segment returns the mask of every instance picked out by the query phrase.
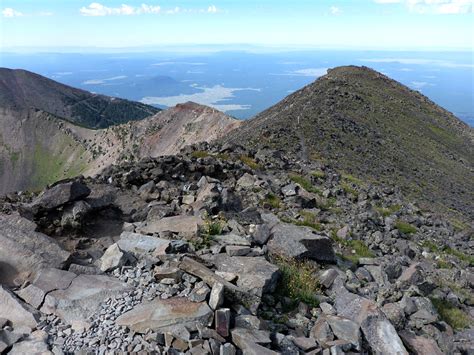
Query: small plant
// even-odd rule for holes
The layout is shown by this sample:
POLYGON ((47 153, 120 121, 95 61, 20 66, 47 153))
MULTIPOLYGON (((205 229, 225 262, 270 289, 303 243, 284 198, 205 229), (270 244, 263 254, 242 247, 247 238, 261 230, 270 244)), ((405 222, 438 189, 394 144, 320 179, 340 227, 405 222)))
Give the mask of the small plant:
POLYGON ((275 209, 280 208, 281 204, 281 199, 276 195, 272 193, 268 193, 265 198, 261 202, 262 207, 266 208, 270 207, 275 209))
POLYGON ((395 227, 403 234, 407 234, 408 235, 413 234, 417 232, 417 228, 410 224, 402 221, 400 220, 399 220, 395 223, 395 227))
POLYGON ((370 258, 374 257, 374 254, 364 242, 360 240, 347 240, 337 237, 336 231, 334 230, 330 233, 333 240, 343 246, 347 250, 342 256, 346 259, 352 262, 357 264, 360 258, 370 258))
POLYGON ((434 298, 430 298, 433 304, 441 318, 452 327, 455 329, 461 329, 465 328, 469 326, 470 322, 468 315, 466 314, 460 309, 452 305, 448 301, 434 298))
POLYGON ((450 269, 452 268, 452 264, 448 262, 443 259, 438 259, 436 263, 437 264, 437 268, 442 269, 450 269))
POLYGON ((325 177, 325 173, 322 171, 313 171, 312 170, 311 175, 314 177, 318 179, 321 179, 325 177))
POLYGON ((220 153, 216 155, 216 159, 217 157, 218 159, 226 161, 230 159, 230 158, 229 154, 224 153, 220 153))
POLYGON ((209 156, 209 153, 205 151, 193 151, 191 154, 192 157, 197 158, 204 158, 209 156))
POLYGON ((344 191, 347 194, 351 194, 355 197, 357 198, 359 194, 358 194, 357 190, 354 189, 350 184, 346 183, 342 183, 341 186, 341 187, 344 191))
POLYGON ((383 217, 387 217, 399 211, 402 207, 401 205, 393 205, 386 208, 382 207, 377 207, 375 208, 377 212, 381 214, 383 217))
POLYGON ((300 301, 305 303, 312 307, 317 307, 319 303, 316 295, 320 290, 318 280, 316 276, 318 270, 314 265, 307 261, 298 261, 280 256, 276 256, 274 261, 279 268, 282 274, 281 280, 277 292, 280 296, 287 297, 293 300, 295 305, 300 301))
POLYGON ((241 155, 239 158, 239 160, 249 167, 254 170, 257 170, 261 168, 261 167, 254 159, 250 157, 245 155, 241 155))
POLYGON ((460 260, 465 262, 469 264, 469 266, 474 266, 474 256, 466 254, 462 252, 457 250, 450 247, 446 247, 442 250, 447 254, 452 255, 456 257, 460 260))
POLYGON ((309 192, 320 194, 321 194, 321 192, 318 188, 314 187, 310 180, 309 180, 302 176, 297 174, 290 174, 289 177, 291 181, 298 184, 304 189, 309 192))
POLYGON ((212 219, 211 217, 206 214, 204 219, 204 223, 200 229, 199 237, 192 241, 193 245, 197 250, 202 249, 206 247, 210 247, 213 240, 213 236, 222 234, 223 229, 225 225, 225 221, 221 218, 212 219))
POLYGON ((342 177, 345 180, 354 184, 358 185, 362 185, 363 183, 363 181, 358 178, 354 177, 353 175, 347 174, 343 174, 342 177))
POLYGON ((318 221, 316 217, 313 213, 306 211, 300 211, 300 215, 304 218, 302 220, 286 218, 282 218, 282 221, 287 223, 291 223, 298 226, 304 226, 309 227, 317 231, 321 231, 323 229, 321 224, 318 221))

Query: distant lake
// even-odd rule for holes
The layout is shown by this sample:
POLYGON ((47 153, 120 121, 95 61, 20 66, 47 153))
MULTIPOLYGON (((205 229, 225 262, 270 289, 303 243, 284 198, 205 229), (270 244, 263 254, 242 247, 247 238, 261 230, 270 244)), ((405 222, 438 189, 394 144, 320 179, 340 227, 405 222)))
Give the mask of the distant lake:
POLYGON ((363 65, 371 67, 412 88, 419 91, 441 106, 452 112, 462 120, 474 127, 474 65, 471 52, 400 52, 315 50, 265 53, 237 51, 226 51, 202 54, 144 53, 83 54, 63 53, 40 53, 36 54, 0 53, 0 67, 27 69, 66 84, 93 92, 140 101, 163 108, 189 100, 215 107, 237 118, 248 119, 276 103, 291 93, 312 82, 329 68, 342 65, 363 65))

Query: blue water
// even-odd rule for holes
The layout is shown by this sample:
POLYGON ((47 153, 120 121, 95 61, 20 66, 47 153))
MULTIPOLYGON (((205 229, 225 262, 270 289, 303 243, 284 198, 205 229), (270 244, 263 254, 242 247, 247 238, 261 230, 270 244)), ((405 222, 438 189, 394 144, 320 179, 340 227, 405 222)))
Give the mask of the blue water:
POLYGON ((292 92, 312 82, 329 68, 341 65, 364 65, 374 68, 412 88, 420 91, 438 104, 452 112, 462 120, 474 127, 474 66, 472 52, 397 52, 320 50, 264 53, 237 51, 229 51, 190 55, 167 53, 62 54, 40 53, 36 54, 0 53, 0 66, 25 69, 36 72, 63 83, 94 92, 146 102, 161 107, 167 107, 181 101, 191 100, 216 107, 237 118, 248 119, 279 101, 292 92))

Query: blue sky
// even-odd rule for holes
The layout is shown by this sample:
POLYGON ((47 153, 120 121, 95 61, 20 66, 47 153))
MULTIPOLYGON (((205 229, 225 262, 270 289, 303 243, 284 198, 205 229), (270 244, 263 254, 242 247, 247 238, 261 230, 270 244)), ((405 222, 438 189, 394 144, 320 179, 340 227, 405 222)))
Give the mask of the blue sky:
POLYGON ((473 0, 311 0, 270 1, 224 0, 161 0, 123 0, 119 1, 107 0, 88 1, 82 0, 0 0, 0 46, 4 49, 15 47, 58 48, 67 47, 129 47, 196 44, 249 44, 279 47, 283 46, 370 49, 432 49, 473 50, 474 30, 473 0))

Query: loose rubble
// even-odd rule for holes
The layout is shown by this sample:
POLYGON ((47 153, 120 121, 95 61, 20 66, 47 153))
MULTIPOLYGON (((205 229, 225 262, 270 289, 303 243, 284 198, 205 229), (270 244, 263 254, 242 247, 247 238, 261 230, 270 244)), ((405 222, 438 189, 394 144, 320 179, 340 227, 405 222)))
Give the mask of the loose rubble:
POLYGON ((474 352, 472 235, 468 231, 458 231, 448 222, 407 202, 397 190, 361 182, 337 172, 325 164, 302 162, 290 155, 269 150, 253 152, 240 147, 202 144, 184 149, 182 154, 111 167, 98 176, 57 183, 41 195, 11 194, 0 202, 0 352, 12 354, 38 353, 47 354, 90 353, 225 354, 468 354, 474 352), (303 295, 281 281, 290 279, 311 269, 310 278, 318 281, 318 288, 303 295))

